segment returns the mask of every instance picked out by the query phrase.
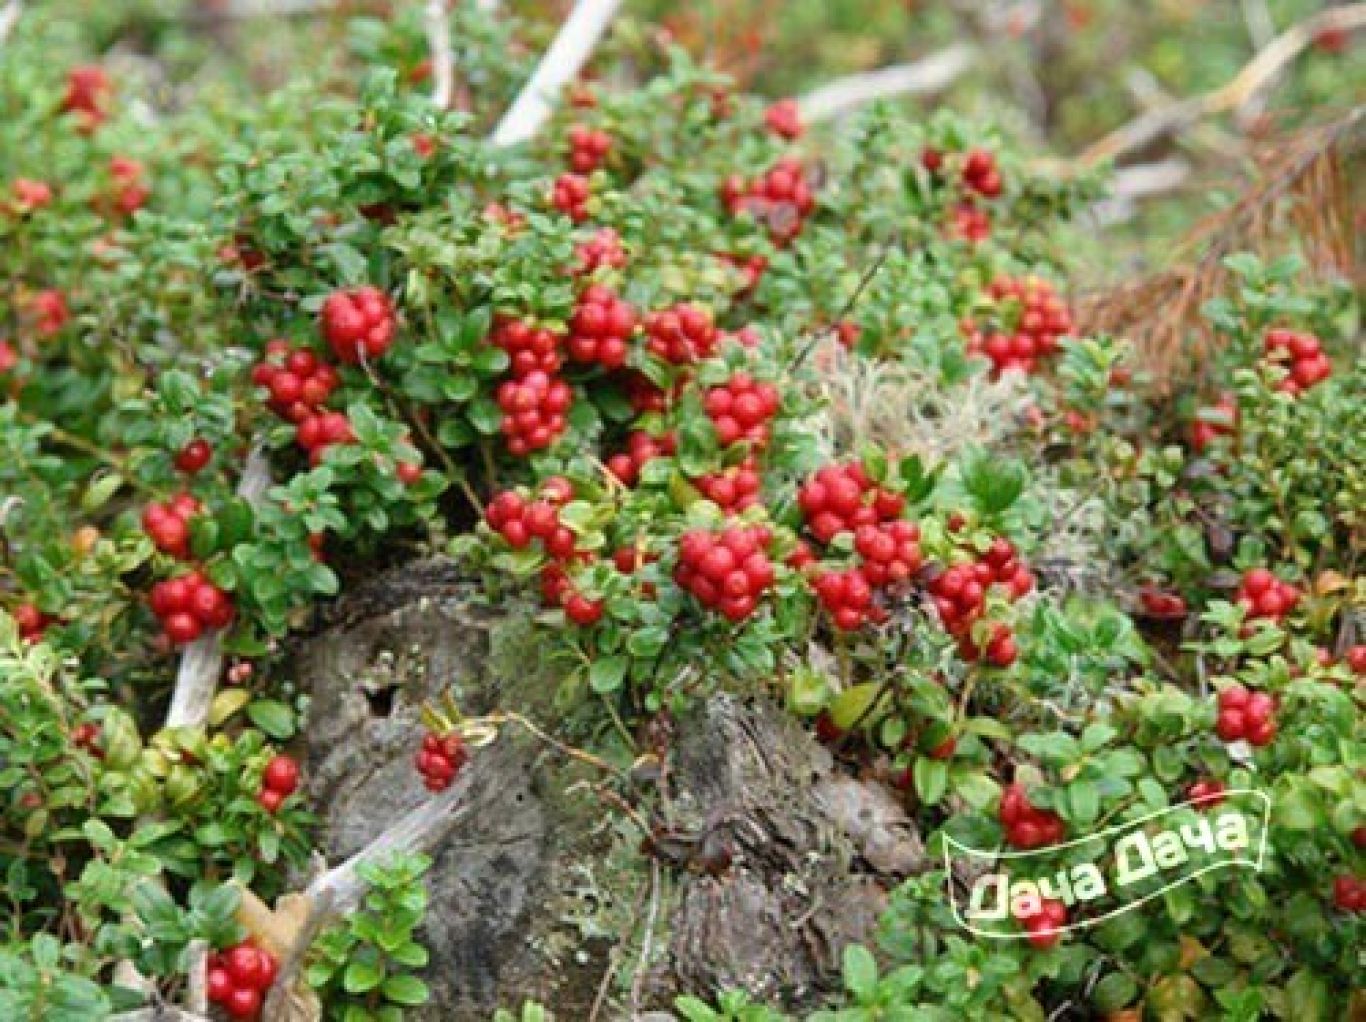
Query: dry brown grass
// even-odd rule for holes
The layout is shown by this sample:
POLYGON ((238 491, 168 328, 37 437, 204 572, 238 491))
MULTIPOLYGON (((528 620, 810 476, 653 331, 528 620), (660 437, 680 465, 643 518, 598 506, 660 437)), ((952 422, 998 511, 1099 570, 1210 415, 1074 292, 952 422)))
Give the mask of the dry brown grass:
POLYGON ((1177 377, 1200 373, 1218 341, 1203 325, 1199 312, 1204 303, 1223 291, 1228 281, 1223 258, 1237 251, 1282 255, 1297 245, 1306 260, 1306 272, 1315 279, 1344 279, 1362 284, 1360 184, 1353 181, 1352 168, 1359 169, 1366 132, 1366 105, 1335 121, 1279 138, 1259 150, 1255 180, 1233 204, 1200 222, 1178 247, 1169 269, 1103 292, 1081 296, 1076 305, 1083 334, 1109 333, 1127 336, 1134 341, 1140 363, 1151 374, 1157 394, 1169 393, 1177 377))

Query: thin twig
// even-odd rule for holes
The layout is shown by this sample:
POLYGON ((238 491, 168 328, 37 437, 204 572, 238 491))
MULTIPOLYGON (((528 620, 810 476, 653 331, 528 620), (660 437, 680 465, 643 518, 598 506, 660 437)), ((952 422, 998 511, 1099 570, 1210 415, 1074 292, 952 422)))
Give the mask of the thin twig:
POLYGON ((801 119, 808 123, 834 118, 875 100, 943 91, 977 61, 978 52, 974 46, 957 43, 920 60, 836 79, 814 90, 799 100, 801 119))
POLYGON ((446 0, 427 0, 424 13, 424 25, 430 53, 433 84, 432 102, 441 111, 449 108, 454 89, 454 58, 450 37, 446 0))
MULTIPOLYGON (((180 661, 176 682, 166 720, 165 727, 202 727, 206 723, 221 670, 223 657, 221 633, 214 630, 187 646, 180 661)), ((249 504, 255 505, 262 499, 271 482, 269 463, 262 448, 258 445, 251 448, 236 494, 249 504)))
POLYGON ((1266 46, 1225 85, 1208 93, 1174 101, 1146 112, 1134 120, 1110 133, 1086 149, 1076 162, 1084 166, 1116 158, 1143 148, 1161 138, 1181 130, 1201 119, 1223 113, 1245 114, 1285 68, 1325 31, 1355 31, 1366 28, 1366 2, 1324 10, 1287 30, 1266 46))
POLYGON ((9 0, 5 7, 0 10, 0 45, 4 42, 17 23, 22 12, 22 5, 21 0, 9 0))
POLYGON ((631 993, 631 1012, 630 1017, 634 1019, 640 1017, 640 1001, 649 954, 659 910, 662 880, 659 859, 651 857, 651 891, 650 902, 638 965, 632 978, 631 993))
POLYGON ((494 131, 490 142, 496 147, 512 146, 533 137, 549 117, 559 93, 579 72, 617 13, 622 0, 579 0, 531 77, 494 131))

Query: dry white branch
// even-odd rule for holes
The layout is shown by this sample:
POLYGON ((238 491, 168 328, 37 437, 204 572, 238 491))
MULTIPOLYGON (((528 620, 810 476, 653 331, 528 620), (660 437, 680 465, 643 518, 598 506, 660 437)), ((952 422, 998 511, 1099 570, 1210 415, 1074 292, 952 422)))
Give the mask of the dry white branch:
MULTIPOLYGON (((202 727, 206 723, 222 666, 221 636, 215 631, 191 643, 182 655, 165 727, 202 727)), ((253 506, 259 502, 270 485, 270 465, 262 449, 258 445, 250 452, 237 489, 237 495, 253 506)))
POLYGON ((809 123, 835 117, 875 100, 941 91, 965 72, 977 59, 976 48, 959 42, 920 60, 838 79, 816 89, 798 101, 802 120, 809 123))
POLYGON ((287 1017, 289 995, 303 957, 322 928, 331 920, 355 910, 369 887, 360 872, 366 865, 385 862, 396 854, 425 852, 437 844, 469 809, 466 795, 478 765, 477 758, 447 790, 409 811, 360 851, 335 868, 322 873, 309 883, 302 896, 308 910, 282 961, 276 980, 267 997, 262 1015, 263 1022, 279 1022, 287 1017))
POLYGON ((576 77, 620 8, 621 0, 578 0, 566 21, 539 63, 532 76, 496 128, 491 139, 493 145, 499 147, 514 145, 533 137, 550 115, 561 90, 576 77))
POLYGON ((427 0, 424 12, 424 25, 430 53, 433 84, 432 102, 441 110, 449 109, 454 89, 454 58, 451 43, 446 0, 427 0))
POLYGON ((0 9, 0 44, 2 44, 18 22, 22 9, 21 0, 10 0, 4 7, 0 9))
POLYGON ((1161 138, 1182 130, 1204 118, 1232 111, 1241 121, 1248 115, 1288 65, 1324 32, 1353 32, 1366 28, 1366 2, 1325 9, 1287 30, 1265 47, 1225 85, 1208 93, 1171 102, 1148 111, 1102 138, 1082 153, 1078 161, 1084 165, 1116 158, 1143 148, 1161 138))
POLYGON ((1101 226, 1124 222, 1132 218, 1141 199, 1176 191, 1189 179, 1192 169, 1188 162, 1179 158, 1170 158, 1152 163, 1122 168, 1115 172, 1109 196, 1091 206, 1088 213, 1094 223, 1101 226))

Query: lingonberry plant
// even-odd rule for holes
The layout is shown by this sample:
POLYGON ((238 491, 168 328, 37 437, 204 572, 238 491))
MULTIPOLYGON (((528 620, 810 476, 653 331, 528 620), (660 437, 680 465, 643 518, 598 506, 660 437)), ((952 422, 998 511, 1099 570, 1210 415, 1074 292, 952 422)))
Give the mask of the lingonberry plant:
MULTIPOLYGON (((940 873, 913 878, 894 895, 880 950, 847 949, 841 1017, 1046 1017, 1066 1010, 1194 1019, 1228 1006, 1296 1019, 1341 1017, 1359 999, 1366 810, 1363 631, 1366 479, 1366 369, 1344 341, 1356 327, 1350 295, 1302 286, 1297 262, 1230 258, 1236 285, 1208 309, 1214 356, 1169 396, 1149 387, 1124 340, 1079 332, 1054 229, 1095 187, 1034 172, 991 131, 944 114, 920 124, 877 106, 837 133, 807 130, 795 104, 743 98, 680 56, 648 88, 618 93, 581 84, 534 140, 510 152, 482 141, 500 80, 489 55, 469 55, 493 85, 467 114, 439 110, 414 85, 411 23, 358 27, 365 74, 341 94, 304 83, 232 112, 170 111, 147 130, 123 80, 34 31, 0 77, 0 435, 0 769, 5 797, 0 852, 13 908, 0 968, 0 1016, 74 1018, 139 1002, 114 980, 120 962, 175 994, 202 939, 209 999, 231 1018, 256 1018, 282 962, 233 919, 243 895, 278 896, 309 855, 308 769, 287 751, 301 710, 283 641, 348 580, 405 551, 455 556, 493 601, 535 617, 567 715, 641 724, 726 688, 782 700, 849 771, 895 789, 929 842, 1024 850, 1061 869, 1069 838, 1189 801, 1192 821, 1237 787, 1272 797, 1269 851, 1261 871, 1211 874, 1093 929, 1068 929, 1096 910, 1051 899, 1016 917, 1021 941, 977 939, 955 924, 940 873), (220 691, 188 726, 178 715, 178 677, 221 652, 220 691)), ((420 864, 367 869, 367 909, 320 937, 302 972, 336 1018, 393 1018, 423 1000, 420 864)), ((459 724, 434 728, 406 755, 434 799, 480 762, 459 724)), ((780 1018, 729 994, 679 1004, 688 1018, 780 1018)))

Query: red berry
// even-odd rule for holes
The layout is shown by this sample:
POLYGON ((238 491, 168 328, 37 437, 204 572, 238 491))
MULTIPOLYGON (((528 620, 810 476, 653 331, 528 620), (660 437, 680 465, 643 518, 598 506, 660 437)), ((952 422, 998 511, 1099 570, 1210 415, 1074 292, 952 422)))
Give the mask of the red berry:
POLYGON ((189 474, 195 474, 202 470, 208 464, 212 457, 212 448, 206 441, 197 438, 192 440, 176 455, 175 464, 178 469, 189 474))
POLYGON ((334 291, 324 302, 320 317, 323 336, 338 359, 347 363, 378 359, 387 351, 393 341, 397 325, 394 309, 388 296, 372 285, 334 291))
POLYGON ((268 763, 263 773, 262 782, 266 788, 277 791, 284 795, 289 795, 295 791, 299 782, 300 770, 298 763, 290 756, 281 754, 273 757, 268 763))
POLYGON ((259 990, 251 987, 238 986, 232 990, 224 1003, 224 1008, 232 1019, 247 1020, 256 1018, 261 1008, 262 998, 259 990))

